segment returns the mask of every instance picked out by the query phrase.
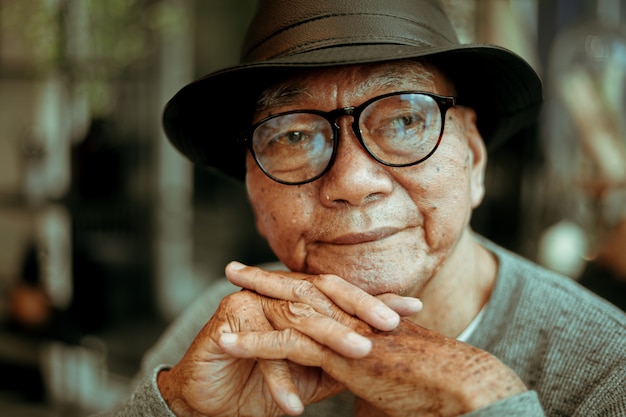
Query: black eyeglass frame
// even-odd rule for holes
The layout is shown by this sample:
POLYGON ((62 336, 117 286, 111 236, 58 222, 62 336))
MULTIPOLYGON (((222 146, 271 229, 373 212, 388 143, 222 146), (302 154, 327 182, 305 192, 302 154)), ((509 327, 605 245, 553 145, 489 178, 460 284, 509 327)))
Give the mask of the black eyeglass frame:
POLYGON ((351 126, 355 136, 364 150, 380 164, 391 167, 406 167, 416 165, 430 158, 438 148, 442 139, 445 126, 445 117, 448 110, 459 104, 457 96, 445 96, 417 90, 408 90, 388 93, 374 97, 356 106, 352 106, 326 111, 311 109, 302 109, 289 111, 276 114, 267 117, 254 124, 239 135, 238 142, 244 145, 248 148, 256 163, 264 174, 274 181, 286 185, 300 185, 315 181, 325 175, 333 166, 337 153, 340 136, 340 127, 337 123, 337 119, 344 116, 350 116, 354 119, 351 126), (419 94, 431 97, 438 105, 441 116, 441 125, 439 135, 436 143, 428 154, 414 162, 403 164, 388 163, 373 154, 364 142, 359 124, 361 114, 370 104, 388 97, 405 94, 419 94), (260 163, 254 150, 252 139, 255 130, 264 123, 278 117, 300 113, 305 113, 319 116, 327 120, 332 129, 333 135, 333 150, 327 165, 319 174, 307 180, 292 182, 279 179, 268 173, 260 163))

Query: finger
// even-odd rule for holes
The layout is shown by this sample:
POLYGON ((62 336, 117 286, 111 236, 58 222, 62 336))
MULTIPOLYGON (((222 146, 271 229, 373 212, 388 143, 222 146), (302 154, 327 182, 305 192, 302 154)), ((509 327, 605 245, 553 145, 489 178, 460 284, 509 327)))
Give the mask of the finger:
MULTIPOLYGON (((285 303, 283 307, 274 313, 274 310, 268 314, 268 318, 278 330, 249 332, 227 333, 223 334, 220 339, 220 346, 228 340, 236 340, 233 343, 236 348, 247 350, 264 352, 262 357, 268 359, 290 359, 285 352, 291 352, 294 343, 305 350, 312 349, 310 345, 323 345, 346 357, 353 358, 360 358, 366 356, 372 349, 371 341, 355 332, 352 329, 314 311, 308 306, 301 304, 285 303), (238 338, 242 335, 247 335, 243 338, 238 338)), ((241 356, 245 357, 256 357, 254 356, 241 356)))
POLYGON ((219 343, 222 349, 231 356, 238 358, 247 359, 252 358, 270 360, 277 360, 288 359, 300 365, 305 366, 317 367, 322 364, 323 356, 323 347, 319 344, 305 337, 297 337, 291 334, 290 330, 258 333, 254 332, 225 333, 220 336, 219 343))
POLYGON ((228 279, 234 284, 257 292, 270 297, 288 301, 305 303, 311 305, 316 311, 346 323, 346 318, 337 311, 335 304, 346 313, 357 317, 379 330, 387 331, 396 328, 400 320, 400 316, 382 301, 370 295, 361 289, 335 275, 326 274, 318 275, 311 275, 281 271, 268 271, 258 268, 246 266, 237 262, 231 262, 227 267, 226 271, 228 279))
POLYGON ((263 333, 251 332, 225 333, 220 336, 219 343, 225 353, 234 358, 264 360, 278 360, 285 359, 300 366, 319 368, 327 372, 334 382, 333 391, 338 392, 343 389, 351 373, 355 374, 353 367, 358 365, 363 358, 348 358, 339 354, 292 329, 282 331, 264 332, 263 333))
MULTIPOLYGON (((294 329, 342 355, 347 357, 358 358, 365 356, 371 351, 372 345, 370 340, 358 334, 350 327, 317 312, 311 306, 302 303, 270 301, 266 301, 264 306, 268 319, 277 330, 294 329)), ((363 322, 359 322, 360 326, 366 326, 363 322)))
POLYGON ((304 406, 298 394, 292 379, 290 369, 286 361, 282 360, 273 360, 259 359, 257 363, 264 377, 264 379, 274 400, 278 405, 282 411, 289 415, 300 415, 304 410, 304 406))
POLYGON ((376 298, 385 303, 388 307, 392 309, 396 312, 402 317, 410 316, 419 312, 423 309, 423 304, 421 300, 417 298, 411 297, 406 297, 391 293, 386 293, 375 296, 376 298))
POLYGON ((388 331, 395 329, 398 325, 400 321, 400 317, 397 312, 392 309, 379 299, 369 294, 360 288, 335 275, 329 274, 322 274, 309 279, 313 284, 333 301, 337 305, 348 314, 358 317, 362 320, 379 330, 388 331))
POLYGON ((310 275, 282 271, 269 271, 259 268, 250 266, 246 266, 238 262, 230 262, 226 268, 226 273, 227 277, 233 284, 256 292, 266 296, 287 301, 306 302, 320 312, 329 316, 337 310, 333 302, 324 294, 320 291, 315 289, 313 285, 304 279, 310 275))
MULTIPOLYGON (((357 334, 353 328, 334 319, 317 312, 309 304, 291 302, 268 298, 248 290, 244 290, 228 296, 223 303, 227 303, 231 309, 238 308, 239 316, 232 317, 229 326, 236 331, 249 331, 258 334, 275 330, 294 329, 345 356, 358 358, 367 355, 371 349, 371 343, 368 339, 357 334), (238 324, 233 327, 234 322, 238 324)), ((349 318, 355 328, 369 327, 364 323, 353 318, 349 318)), ((224 329, 228 334, 234 331, 229 331, 224 329)))

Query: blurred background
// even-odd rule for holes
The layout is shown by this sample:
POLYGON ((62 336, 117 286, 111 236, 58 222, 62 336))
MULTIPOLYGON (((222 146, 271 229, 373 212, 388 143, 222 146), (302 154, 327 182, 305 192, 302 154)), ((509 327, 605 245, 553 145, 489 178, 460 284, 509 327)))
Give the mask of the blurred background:
MULTIPOLYGON (((5 416, 79 416, 110 407, 129 394, 129 384, 143 354, 169 322, 213 280, 223 276, 224 265, 233 258, 252 264, 273 260, 273 255, 257 234, 242 185, 213 172, 192 167, 165 140, 159 119, 164 104, 184 84, 206 73, 237 62, 243 32, 254 11, 254 0, 0 0, 0 374, 0 415, 5 416)), ((578 281, 622 308, 626 308, 626 130, 626 43, 624 23, 626 0, 444 0, 463 42, 491 42, 510 48, 527 59, 544 79, 546 101, 539 121, 510 142, 491 151, 485 203, 474 213, 473 228, 496 242, 578 281)))

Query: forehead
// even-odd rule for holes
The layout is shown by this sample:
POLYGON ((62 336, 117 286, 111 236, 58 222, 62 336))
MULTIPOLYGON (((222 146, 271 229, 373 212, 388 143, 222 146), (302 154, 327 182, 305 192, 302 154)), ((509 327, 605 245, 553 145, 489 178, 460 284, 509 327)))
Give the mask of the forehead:
POLYGON ((378 94, 383 94, 389 92, 407 90, 417 90, 445 94, 452 94, 450 84, 441 71, 431 64, 426 62, 408 61, 396 61, 394 62, 312 69, 295 72, 285 79, 265 90, 260 96, 256 104, 257 113, 264 112, 273 108, 289 106, 296 106, 301 102, 322 95, 326 97, 330 94, 348 94, 352 97, 366 99, 378 94))

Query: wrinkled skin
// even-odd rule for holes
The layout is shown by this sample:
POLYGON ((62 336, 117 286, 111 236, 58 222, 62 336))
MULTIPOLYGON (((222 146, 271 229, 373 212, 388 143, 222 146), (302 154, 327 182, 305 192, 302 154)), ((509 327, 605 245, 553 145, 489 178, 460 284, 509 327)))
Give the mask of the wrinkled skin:
MULTIPOLYGON (((275 273, 231 263, 225 272, 232 283, 247 289, 225 299, 179 363, 159 375, 158 384, 165 400, 177 416, 268 416, 301 413, 303 406, 349 388, 358 398, 355 412, 360 416, 456 416, 526 390, 519 378, 492 355, 455 340, 488 301, 497 273, 496 259, 472 237, 469 225, 472 210, 481 202, 484 192, 485 147, 476 127, 476 113, 471 109, 459 106, 448 111, 443 139, 437 151, 424 163, 396 169, 378 164, 361 147, 351 129, 351 117, 338 119, 341 134, 338 153, 333 166, 321 179, 299 186, 284 186, 266 177, 248 154, 246 184, 259 229, 281 261, 295 273, 275 273), (411 297, 417 297, 423 301, 423 310, 411 297), (355 331, 367 339, 355 337, 355 331)), ((272 114, 297 109, 329 110, 358 105, 377 95, 404 90, 419 90, 454 96, 454 88, 435 68, 420 66, 416 70, 426 76, 415 77, 406 68, 414 64, 398 63, 313 70, 289 80, 286 85, 298 87, 295 94, 271 103, 255 115, 255 121, 272 114)))
MULTIPOLYGON (((190 348, 187 356, 167 376, 183 382, 179 394, 187 401, 170 403, 172 410, 179 415, 193 415, 191 409, 208 416, 278 416, 284 413, 272 397, 272 383, 277 379, 291 381, 291 372, 285 362, 277 361, 258 361, 254 359, 239 359, 226 354, 219 345, 216 337, 224 333, 232 333, 251 331, 257 332, 264 329, 270 332, 274 329, 263 318, 267 311, 283 307, 273 300, 263 298, 252 292, 239 292, 225 299, 222 303, 218 312, 198 336, 190 348), (273 379, 265 379, 264 372, 273 372, 273 379)), ((341 385, 333 380, 318 368, 300 368, 297 372, 304 375, 295 383, 302 399, 305 403, 318 401, 343 389, 341 385)), ((284 337, 290 338, 287 332, 284 337)))
MULTIPOLYGON (((254 287, 254 282, 264 282, 264 294, 291 299, 286 301, 268 297, 249 291, 238 292, 224 299, 217 313, 199 334, 183 359, 170 371, 161 374, 175 390, 162 392, 165 398, 178 398, 168 403, 176 415, 237 416, 274 416, 300 413, 301 406, 288 403, 289 393, 296 394, 305 405, 333 395, 347 388, 363 399, 357 405, 357 415, 418 416, 455 416, 526 389, 518 378, 492 356, 468 345, 426 329, 403 318, 394 330, 380 331, 344 311, 369 311, 379 305, 376 300, 364 294, 365 304, 345 304, 342 310, 319 290, 338 290, 335 278, 313 277, 298 289, 297 281, 305 277, 298 275, 288 283, 295 292, 287 294, 286 273, 274 274, 249 267, 242 271, 230 271, 232 281, 254 287), (364 348, 345 339, 353 328, 373 342, 364 348), (237 334, 237 341, 226 341, 224 334, 237 334)), ((401 310, 404 314, 419 308, 407 302, 401 310)), ((378 321, 378 327, 394 327, 398 320, 391 320, 391 324, 378 321)), ((403 300, 392 296, 390 304, 403 305, 403 300)), ((359 290, 353 287, 349 294, 358 299, 359 290)))
MULTIPOLYGON (((337 308, 331 307, 325 314, 357 331, 373 342, 372 350, 365 357, 348 357, 338 353, 338 349, 330 346, 326 337, 317 337, 316 342, 298 333, 287 338, 269 338, 264 340, 252 333, 240 333, 236 345, 225 346, 230 354, 244 358, 287 359, 308 367, 320 367, 329 375, 362 399, 357 405, 358 416, 383 415, 396 417, 427 416, 456 416, 484 406, 503 398, 527 390, 519 378, 490 354, 417 325, 406 319, 402 319, 398 327, 390 331, 380 331, 337 308), (370 414, 373 407, 380 414, 370 414)), ((266 313, 272 307, 272 313, 267 316, 274 329, 307 329, 308 325, 303 320, 302 316, 308 317, 301 304, 290 303, 287 307, 273 305, 277 302, 273 297, 266 306, 266 313)), ((285 292, 272 290, 265 286, 263 291, 267 296, 285 297, 285 292)), ((333 329, 326 328, 321 331, 329 336, 338 333, 333 329)), ((233 280, 245 285, 250 283, 234 275, 233 280)), ((254 275, 250 269, 238 273, 254 275)), ((269 288, 274 288, 269 277, 265 277, 264 281, 270 281, 269 288)))
MULTIPOLYGON (((495 277, 493 260, 480 253, 481 249, 471 236, 469 225, 472 209, 479 205, 484 194, 485 147, 476 127, 476 115, 471 108, 457 106, 447 111, 443 138, 435 153, 421 164, 398 168, 384 166, 373 159, 362 147, 352 130, 352 118, 347 116, 338 119, 340 138, 336 158, 330 170, 318 180, 298 186, 283 185, 273 181, 261 172, 252 157, 248 154, 246 182, 249 198, 256 215, 257 227, 278 257, 291 270, 314 274, 334 274, 373 295, 389 293, 418 297, 425 302, 418 323, 449 336, 455 336, 466 327, 488 298, 495 277)), ((374 97, 395 91, 418 90, 454 96, 454 87, 435 68, 399 63, 314 70, 284 83, 296 92, 286 96, 282 95, 255 116, 255 121, 277 113, 299 109, 331 110, 360 104, 374 97)))
MULTIPOLYGON (((362 328, 361 333, 373 341, 373 351, 364 358, 347 358, 329 349, 316 346, 306 348, 299 346, 289 351, 290 360, 310 366, 319 366, 359 397, 369 399, 368 404, 386 415, 401 417, 436 415, 455 416, 470 411, 514 393, 525 391, 523 385, 493 357, 477 349, 423 328, 404 319, 400 326, 392 332, 380 332, 355 323, 355 327, 362 328), (473 385, 472 392, 462 390, 458 387, 473 385), (502 391, 501 383, 509 384, 502 391), (445 377, 433 378, 434 373, 445 377), (441 357, 449 359, 442 364, 441 357), (491 375, 496 370, 498 377, 491 375)), ((264 357, 263 348, 249 352, 256 357, 264 357)), ((266 356, 274 357, 270 350, 266 356)))
MULTIPOLYGON (((159 386, 172 411, 179 416, 203 415, 210 416, 274 416, 299 413, 302 409, 301 400, 306 404, 326 398, 344 389, 344 385, 316 367, 305 367, 271 358, 257 361, 252 358, 241 358, 225 353, 223 346, 230 347, 219 338, 225 334, 244 334, 247 341, 270 350, 280 359, 288 359, 288 350, 317 345, 312 339, 330 346, 347 357, 360 358, 371 351, 371 343, 362 337, 355 342, 349 337, 355 333, 347 325, 354 319, 343 310, 351 311, 386 331, 395 328, 399 322, 399 316, 381 301, 334 277, 310 277, 310 281, 305 281, 303 275, 284 272, 272 273, 255 268, 245 268, 249 272, 235 282, 251 286, 261 278, 267 284, 264 288, 273 287, 272 293, 293 300, 289 302, 266 297, 250 291, 238 292, 224 299, 215 314, 198 335, 181 361, 170 370, 159 373, 159 386), (324 295, 313 282, 323 288, 341 290, 341 295, 332 300, 324 295), (282 332, 277 332, 271 323, 289 324, 282 332), (290 392, 300 397, 294 405, 289 403, 290 392)), ((415 313, 422 307, 419 302, 389 294, 379 297, 403 315, 415 313)), ((232 267, 230 275, 237 274, 232 267)))

